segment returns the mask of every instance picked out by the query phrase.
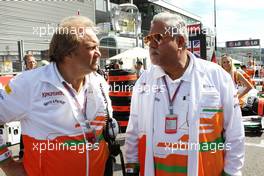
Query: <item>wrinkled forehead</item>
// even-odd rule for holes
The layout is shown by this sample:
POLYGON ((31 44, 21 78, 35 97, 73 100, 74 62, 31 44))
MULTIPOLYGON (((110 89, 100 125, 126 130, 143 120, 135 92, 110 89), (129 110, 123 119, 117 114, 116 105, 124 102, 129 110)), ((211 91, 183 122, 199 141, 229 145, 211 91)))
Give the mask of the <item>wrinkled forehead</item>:
POLYGON ((90 42, 88 43, 94 43, 98 44, 99 42, 98 37, 97 39, 96 31, 94 27, 88 27, 78 26, 74 26, 76 27, 71 27, 72 32, 73 30, 72 34, 76 35, 79 40, 84 42, 86 43, 90 42))
POLYGON ((84 34, 84 39, 86 42, 90 42, 98 44, 99 42, 99 40, 94 30, 95 29, 87 28, 84 34))

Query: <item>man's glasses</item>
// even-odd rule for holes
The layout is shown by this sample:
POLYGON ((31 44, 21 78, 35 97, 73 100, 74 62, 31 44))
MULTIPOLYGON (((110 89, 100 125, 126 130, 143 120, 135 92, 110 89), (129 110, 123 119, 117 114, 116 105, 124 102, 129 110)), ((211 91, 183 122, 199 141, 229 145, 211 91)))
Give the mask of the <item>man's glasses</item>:
POLYGON ((149 46, 150 42, 154 41, 158 46, 165 38, 169 37, 169 36, 168 34, 154 33, 155 34, 151 34, 144 37, 144 43, 149 46))

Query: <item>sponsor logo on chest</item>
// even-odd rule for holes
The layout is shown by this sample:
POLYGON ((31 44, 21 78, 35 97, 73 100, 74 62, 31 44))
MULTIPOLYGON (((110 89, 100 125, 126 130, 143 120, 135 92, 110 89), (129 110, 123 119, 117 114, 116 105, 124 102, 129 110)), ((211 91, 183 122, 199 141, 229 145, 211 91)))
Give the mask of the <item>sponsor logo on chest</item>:
POLYGON ((64 96, 63 92, 61 91, 51 91, 49 92, 43 92, 41 93, 43 98, 49 97, 60 96, 64 96))

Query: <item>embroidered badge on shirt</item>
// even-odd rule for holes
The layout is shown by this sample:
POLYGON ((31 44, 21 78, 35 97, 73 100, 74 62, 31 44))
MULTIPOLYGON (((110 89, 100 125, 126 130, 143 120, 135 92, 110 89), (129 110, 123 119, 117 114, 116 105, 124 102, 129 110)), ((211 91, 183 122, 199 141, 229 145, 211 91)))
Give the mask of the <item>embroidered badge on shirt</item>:
POLYGON ((50 100, 46 102, 43 103, 44 106, 46 106, 54 104, 60 104, 64 105, 66 102, 62 100, 54 99, 55 100, 50 100))
POLYGON ((64 96, 63 92, 61 91, 51 91, 49 92, 42 92, 42 96, 43 98, 47 97, 58 96, 64 96))
POLYGON ((9 85, 9 84, 5 86, 5 90, 7 94, 11 94, 12 90, 9 85))

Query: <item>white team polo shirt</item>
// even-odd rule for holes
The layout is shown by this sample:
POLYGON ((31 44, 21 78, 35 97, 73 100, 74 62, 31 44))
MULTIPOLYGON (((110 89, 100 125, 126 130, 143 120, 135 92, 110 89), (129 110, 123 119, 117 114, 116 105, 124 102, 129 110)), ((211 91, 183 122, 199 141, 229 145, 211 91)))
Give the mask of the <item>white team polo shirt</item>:
POLYGON ((173 143, 178 141, 184 134, 188 134, 188 118, 187 120, 188 112, 188 107, 190 96, 191 74, 193 67, 193 62, 190 58, 190 62, 186 70, 181 78, 173 80, 161 69, 158 77, 158 87, 162 87, 160 92, 155 93, 154 112, 153 117, 154 115, 154 131, 153 136, 154 152, 154 156, 161 154, 160 149, 156 146, 161 142, 173 143), (173 134, 165 134, 165 118, 169 113, 169 102, 167 90, 164 82, 162 78, 164 75, 169 89, 171 98, 172 98, 175 91, 179 85, 180 81, 183 80, 180 88, 173 103, 173 111, 175 115, 176 113, 178 117, 177 128, 177 132, 173 134))

